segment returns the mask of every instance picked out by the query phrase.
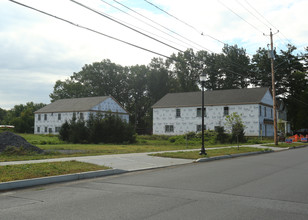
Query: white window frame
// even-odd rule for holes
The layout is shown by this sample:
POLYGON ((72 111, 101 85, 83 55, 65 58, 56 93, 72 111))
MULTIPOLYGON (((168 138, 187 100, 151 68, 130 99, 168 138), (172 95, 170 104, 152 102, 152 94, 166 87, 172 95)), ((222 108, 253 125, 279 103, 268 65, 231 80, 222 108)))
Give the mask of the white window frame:
MULTIPOLYGON (((196 125, 196 132, 202 132, 202 126, 203 125, 200 124, 196 125)), ((204 130, 206 130, 206 125, 204 125, 204 130)))
POLYGON ((223 107, 223 109, 224 113, 223 111, 224 116, 230 115, 229 114, 229 108, 230 107, 227 106, 223 107))
POLYGON ((176 111, 176 118, 180 118, 181 116, 181 109, 177 108, 176 111))
MULTIPOLYGON (((197 108, 197 112, 196 113, 197 117, 202 117, 202 108, 197 108)), ((204 107, 204 117, 207 117, 206 111, 206 107, 204 107)))
POLYGON ((174 131, 174 125, 165 125, 165 133, 173 133, 174 131))

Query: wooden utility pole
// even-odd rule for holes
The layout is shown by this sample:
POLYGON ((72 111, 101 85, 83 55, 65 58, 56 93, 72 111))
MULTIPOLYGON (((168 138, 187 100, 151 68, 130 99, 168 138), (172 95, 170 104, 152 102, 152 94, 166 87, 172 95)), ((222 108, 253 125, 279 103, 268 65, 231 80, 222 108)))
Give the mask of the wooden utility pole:
POLYGON ((274 59, 273 42, 273 36, 272 31, 270 28, 270 32, 271 50, 270 54, 271 60, 271 64, 272 82, 272 89, 273 103, 274 121, 274 141, 275 145, 278 145, 277 132, 277 120, 276 105, 276 101, 275 86, 275 82, 274 65, 274 59))

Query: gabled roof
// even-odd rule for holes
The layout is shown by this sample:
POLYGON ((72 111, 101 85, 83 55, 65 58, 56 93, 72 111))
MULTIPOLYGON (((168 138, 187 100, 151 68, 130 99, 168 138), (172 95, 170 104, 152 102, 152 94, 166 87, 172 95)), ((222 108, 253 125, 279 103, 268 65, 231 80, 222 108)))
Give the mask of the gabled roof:
POLYGON ((91 97, 81 98, 63 99, 57 100, 54 102, 36 111, 35 113, 42 113, 61 112, 77 112, 88 111, 95 106, 99 104, 109 98, 113 98, 110 96, 101 96, 99 97, 91 97))
MULTIPOLYGON (((268 88, 261 87, 263 88, 251 88, 237 89, 221 90, 205 91, 204 98, 204 103, 206 106, 225 105, 250 104, 260 104, 262 99, 269 90, 268 88)), ((156 108, 179 107, 183 107, 202 106, 202 91, 196 92, 174 93, 169 93, 167 94, 152 106, 152 108, 156 108)))

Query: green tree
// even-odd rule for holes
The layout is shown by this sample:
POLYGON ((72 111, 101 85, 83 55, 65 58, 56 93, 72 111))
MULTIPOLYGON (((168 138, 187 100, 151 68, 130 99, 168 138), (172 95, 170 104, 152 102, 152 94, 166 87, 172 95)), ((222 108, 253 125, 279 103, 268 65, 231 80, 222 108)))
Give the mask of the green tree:
POLYGON ((220 58, 220 72, 219 74, 223 76, 220 78, 224 79, 221 81, 222 85, 220 88, 225 89, 246 88, 249 84, 250 82, 249 77, 250 79, 250 59, 248 55, 246 54, 246 50, 242 48, 238 48, 237 44, 233 46, 225 45, 222 50, 223 53, 219 56, 220 58))
POLYGON ((5 120, 7 113, 8 112, 4 109, 0 108, 0 124, 5 124, 4 118, 5 120))
POLYGON ((201 74, 196 57, 195 53, 192 49, 188 49, 183 53, 174 54, 170 57, 173 58, 167 61, 168 68, 173 72, 178 85, 177 91, 182 92, 198 91, 199 90, 198 86, 199 76, 201 74))
MULTIPOLYGON (((253 55, 252 62, 252 70, 253 74, 251 74, 251 82, 254 86, 259 87, 271 87, 271 78, 272 80, 271 73, 271 61, 268 57, 268 52, 269 51, 264 48, 259 48, 256 53, 256 54, 253 55)), ((274 51, 275 52, 275 56, 277 56, 276 52, 274 51)))
POLYGON ((27 105, 19 104, 21 105, 15 105, 14 108, 8 111, 6 116, 4 120, 5 124, 13 125, 15 126, 14 130, 17 132, 22 133, 33 133, 34 131, 34 112, 41 108, 45 106, 46 105, 42 103, 36 104, 32 102, 29 102, 25 104, 27 105))
POLYGON ((242 116, 235 112, 234 112, 231 114, 226 116, 225 121, 226 119, 226 121, 225 125, 231 130, 232 136, 232 142, 235 141, 238 143, 240 142, 244 142, 245 140, 245 136, 244 138, 245 132, 244 133, 245 127, 245 125, 244 125, 241 117, 242 116))
POLYGON ((125 106, 128 99, 128 68, 113 63, 109 60, 102 60, 104 61, 94 63, 89 65, 85 65, 80 72, 74 74, 68 79, 64 81, 57 81, 54 87, 54 92, 50 94, 50 98, 54 101, 58 99, 66 98, 85 97, 102 96, 106 96, 111 95, 123 105, 125 106))
POLYGON ((197 59, 198 67, 200 70, 200 74, 202 73, 206 75, 207 79, 205 83, 205 88, 209 90, 214 90, 221 89, 223 84, 223 73, 220 71, 221 67, 221 55, 214 53, 209 53, 206 51, 198 51, 196 57, 197 55, 197 59))
POLYGON ((130 120, 131 124, 134 124, 135 128, 140 131, 146 129, 147 125, 147 121, 146 119, 147 115, 151 109, 151 99, 149 95, 148 86, 148 79, 150 72, 149 68, 144 65, 138 66, 140 65, 130 66, 129 71, 128 83, 129 89, 129 96, 127 102, 127 110, 131 113, 130 120))

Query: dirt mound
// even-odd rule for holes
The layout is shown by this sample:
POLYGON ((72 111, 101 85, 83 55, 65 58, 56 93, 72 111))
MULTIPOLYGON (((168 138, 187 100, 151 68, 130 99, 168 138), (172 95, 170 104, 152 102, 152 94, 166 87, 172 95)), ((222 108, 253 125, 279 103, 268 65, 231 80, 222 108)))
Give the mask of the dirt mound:
POLYGON ((26 150, 38 152, 36 153, 43 153, 43 150, 33 145, 28 142, 22 137, 11 132, 5 131, 7 132, 4 132, 0 133, 0 153, 5 150, 5 149, 7 146, 22 147, 26 150))

